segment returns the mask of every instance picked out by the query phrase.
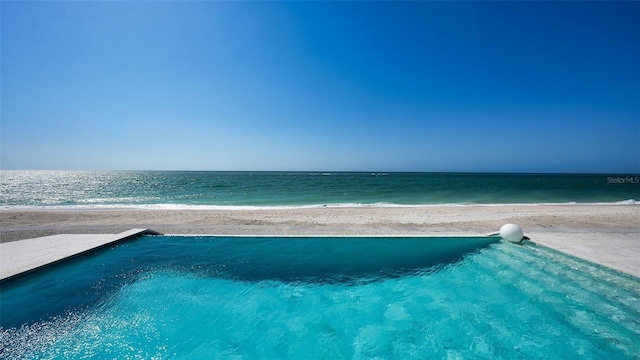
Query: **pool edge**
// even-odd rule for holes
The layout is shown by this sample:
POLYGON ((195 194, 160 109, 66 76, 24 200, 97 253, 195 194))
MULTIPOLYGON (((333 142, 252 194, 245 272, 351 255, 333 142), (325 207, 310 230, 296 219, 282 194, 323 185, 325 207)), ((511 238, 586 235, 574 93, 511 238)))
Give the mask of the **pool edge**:
MULTIPOLYGON (((166 235, 151 229, 132 229, 116 234, 62 234, 4 243, 0 243, 0 285, 51 265, 143 235, 166 235), (86 243, 76 244, 83 241, 86 243)), ((640 252, 640 241, 634 242, 633 248, 620 249, 617 254, 603 251, 602 244, 594 247, 593 241, 589 242, 587 234, 579 234, 562 232, 550 234, 533 232, 530 242, 597 265, 640 279, 640 262, 629 258, 628 254, 637 254, 636 248, 640 252), (574 251, 576 247, 576 241, 589 251, 581 253, 574 251)), ((348 237, 377 238, 416 237, 426 238, 435 237, 489 237, 494 234, 470 234, 421 234, 389 235, 348 235, 348 237)), ((328 238, 344 236, 344 235, 259 235, 200 234, 165 234, 172 236, 206 236, 229 237, 277 237, 288 238, 311 237, 323 237, 328 238)), ((607 247, 618 247, 609 242, 607 247)), ((627 240, 628 234, 620 234, 625 235, 622 240, 627 240)), ((593 234, 599 237, 603 234, 593 234)))
POLYGON ((640 251, 640 237, 635 233, 601 233, 553 232, 547 233, 537 232, 528 234, 530 238, 530 243, 594 264, 598 265, 640 280, 640 259, 637 255, 640 251))
POLYGON ((55 264, 69 260, 106 247, 144 235, 163 235, 151 229, 131 229, 117 234, 61 234, 4 243, 0 243, 0 285, 55 264))

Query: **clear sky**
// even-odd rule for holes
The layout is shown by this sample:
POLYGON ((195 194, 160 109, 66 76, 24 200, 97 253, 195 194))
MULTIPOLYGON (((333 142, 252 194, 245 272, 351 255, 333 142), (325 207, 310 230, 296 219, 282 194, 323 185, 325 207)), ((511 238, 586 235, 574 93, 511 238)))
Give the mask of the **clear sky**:
POLYGON ((1 169, 89 169, 411 171, 588 172, 640 172, 640 2, 591 1, 493 2, 347 2, 1 1, 1 169))

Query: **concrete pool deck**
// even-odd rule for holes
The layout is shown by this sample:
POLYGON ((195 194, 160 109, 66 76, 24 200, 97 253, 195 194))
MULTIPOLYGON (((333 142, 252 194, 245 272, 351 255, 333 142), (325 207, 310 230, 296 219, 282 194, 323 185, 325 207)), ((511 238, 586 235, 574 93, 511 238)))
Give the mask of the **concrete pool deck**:
POLYGON ((41 268, 50 265, 132 238, 144 234, 160 234, 148 229, 133 229, 117 234, 61 234, 17 241, 0 244, 0 281, 8 280, 41 268))
MULTIPOLYGON (((149 229, 133 229, 116 234, 62 234, 10 242, 0 244, 0 281, 5 281, 58 262, 141 235, 159 233, 149 229)), ((623 233, 540 232, 527 233, 533 243, 547 247, 567 254, 582 259, 640 278, 640 232, 634 231, 623 233)), ((471 236, 471 234, 465 234, 459 236, 471 236)))
POLYGON ((631 231, 627 233, 566 233, 560 232, 527 234, 533 243, 544 246, 563 253, 640 278, 640 232, 631 231))

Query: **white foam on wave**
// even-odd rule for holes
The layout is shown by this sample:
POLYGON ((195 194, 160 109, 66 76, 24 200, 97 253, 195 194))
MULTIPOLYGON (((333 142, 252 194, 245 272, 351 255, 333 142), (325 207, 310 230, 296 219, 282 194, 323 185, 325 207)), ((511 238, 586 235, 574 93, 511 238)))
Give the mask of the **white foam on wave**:
POLYGON ((263 210, 296 209, 341 208, 426 208, 449 207, 497 207, 520 206, 609 206, 616 205, 620 206, 631 205, 640 205, 640 201, 632 199, 622 201, 610 202, 563 202, 555 203, 551 202, 539 203, 449 203, 427 204, 401 204, 381 202, 375 203, 339 203, 296 205, 212 205, 178 204, 96 204, 39 206, 31 205, 27 206, 21 205, 4 205, 0 206, 0 210, 125 210, 129 209, 133 210, 137 209, 144 210, 263 210))

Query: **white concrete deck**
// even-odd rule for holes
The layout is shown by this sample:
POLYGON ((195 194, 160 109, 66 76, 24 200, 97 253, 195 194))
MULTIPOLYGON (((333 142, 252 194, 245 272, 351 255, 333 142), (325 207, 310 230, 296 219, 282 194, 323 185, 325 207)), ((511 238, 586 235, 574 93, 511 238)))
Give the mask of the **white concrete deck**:
POLYGON ((531 238, 531 242, 607 267, 640 278, 640 233, 635 232, 623 233, 586 233, 543 232, 539 233, 526 233, 531 238))
POLYGON ((133 229, 117 234, 62 234, 5 243, 0 243, 0 282, 8 279, 39 268, 113 244, 143 234, 157 234, 156 232, 146 229, 133 229))

